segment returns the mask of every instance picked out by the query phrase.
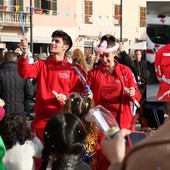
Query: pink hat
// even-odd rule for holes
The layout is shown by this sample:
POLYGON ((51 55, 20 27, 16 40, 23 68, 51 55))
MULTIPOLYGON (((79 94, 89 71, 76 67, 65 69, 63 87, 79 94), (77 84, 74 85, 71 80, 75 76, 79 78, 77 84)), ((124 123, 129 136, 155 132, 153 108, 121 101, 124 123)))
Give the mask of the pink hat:
POLYGON ((0 122, 2 120, 5 114, 5 111, 3 107, 0 107, 0 122))

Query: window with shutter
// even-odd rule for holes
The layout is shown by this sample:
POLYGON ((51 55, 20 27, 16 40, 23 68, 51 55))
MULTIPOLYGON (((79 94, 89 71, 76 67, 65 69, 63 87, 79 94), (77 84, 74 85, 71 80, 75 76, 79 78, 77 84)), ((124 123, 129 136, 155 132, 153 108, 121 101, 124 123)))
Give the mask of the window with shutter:
POLYGON ((84 15, 85 19, 84 17, 84 23, 87 24, 92 24, 93 22, 91 17, 93 16, 93 1, 91 0, 85 0, 84 3, 84 15))
POLYGON ((140 27, 146 27, 146 7, 140 7, 140 27))
POLYGON ((53 1, 55 0, 52 0, 50 5, 50 9, 53 10, 53 15, 57 15, 57 0, 53 1))
POLYGON ((2 1, 0 1, 0 11, 3 11, 4 2, 2 1))
POLYGON ((36 9, 35 10, 36 13, 40 13, 40 9, 43 9, 43 13, 45 14, 49 14, 49 10, 53 10, 53 15, 56 15, 57 13, 57 0, 47 0, 49 1, 45 0, 34 0, 34 5, 36 9))
POLYGON ((21 11, 23 11, 23 0, 19 0, 19 2, 18 6, 20 6, 19 9, 21 11))
POLYGON ((4 5, 7 6, 8 6, 7 11, 16 11, 15 9, 16 3, 17 5, 17 0, 9 0, 11 1, 7 0, 4 0, 4 5))
POLYGON ((121 10, 121 6, 116 4, 114 7, 114 12, 115 10, 114 14, 115 12, 114 17, 114 24, 118 26, 120 26, 120 22, 121 12, 120 14, 121 10))
POLYGON ((41 5, 40 1, 42 0, 34 0, 34 6, 36 9, 40 9, 41 7, 41 6, 40 3, 41 5))

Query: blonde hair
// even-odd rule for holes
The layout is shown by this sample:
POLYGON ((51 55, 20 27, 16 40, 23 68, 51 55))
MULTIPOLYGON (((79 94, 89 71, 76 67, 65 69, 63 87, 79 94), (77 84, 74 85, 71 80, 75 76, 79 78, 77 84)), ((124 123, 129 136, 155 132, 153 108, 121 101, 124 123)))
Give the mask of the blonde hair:
POLYGON ((73 63, 80 65, 87 73, 88 70, 88 66, 86 62, 85 57, 83 53, 80 49, 78 49, 78 48, 74 50, 72 56, 73 63))
POLYGON ((92 54, 89 54, 87 58, 89 65, 89 70, 91 70, 92 69, 94 65, 95 59, 96 56, 92 54), (89 59, 92 58, 93 58, 93 61, 89 59))

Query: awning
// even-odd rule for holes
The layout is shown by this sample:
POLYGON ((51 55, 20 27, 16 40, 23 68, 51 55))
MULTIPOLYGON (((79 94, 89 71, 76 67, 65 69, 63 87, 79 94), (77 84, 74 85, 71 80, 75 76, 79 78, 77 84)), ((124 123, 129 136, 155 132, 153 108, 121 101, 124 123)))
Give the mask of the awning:
POLYGON ((125 46, 126 49, 135 49, 133 50, 137 49, 146 50, 146 41, 144 41, 142 42, 136 43, 125 46))
MULTIPOLYGON (((1 43, 2 42, 18 42, 19 43, 22 37, 18 36, 20 37, 12 36, 0 36, 1 43)), ((33 43, 49 44, 51 43, 51 37, 47 38, 48 37, 34 37, 33 39, 33 43)), ((29 43, 30 41, 30 39, 28 38, 29 43)))
POLYGON ((79 38, 87 40, 91 40, 95 41, 96 39, 96 41, 101 39, 100 38, 99 36, 85 35, 78 35, 79 38))

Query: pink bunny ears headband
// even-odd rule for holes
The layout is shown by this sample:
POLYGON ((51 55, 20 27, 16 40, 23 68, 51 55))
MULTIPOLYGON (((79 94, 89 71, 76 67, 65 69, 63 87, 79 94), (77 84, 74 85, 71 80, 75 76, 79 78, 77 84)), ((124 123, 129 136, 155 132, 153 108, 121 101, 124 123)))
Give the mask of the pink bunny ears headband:
POLYGON ((95 59, 95 62, 98 62, 99 58, 100 55, 104 53, 109 53, 114 51, 118 49, 119 48, 119 44, 117 43, 114 44, 116 45, 110 48, 107 48, 107 42, 105 40, 99 45, 101 46, 96 46, 94 50, 95 50, 96 53, 97 51, 97 55, 95 59))
POLYGON ((114 51, 118 49, 119 48, 119 44, 118 43, 114 44, 116 45, 110 48, 107 48, 107 42, 105 41, 103 41, 98 48, 98 46, 95 47, 95 51, 100 54, 113 52, 114 51))

